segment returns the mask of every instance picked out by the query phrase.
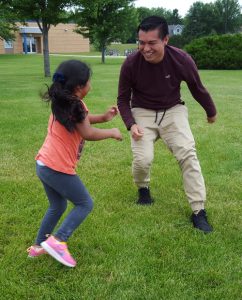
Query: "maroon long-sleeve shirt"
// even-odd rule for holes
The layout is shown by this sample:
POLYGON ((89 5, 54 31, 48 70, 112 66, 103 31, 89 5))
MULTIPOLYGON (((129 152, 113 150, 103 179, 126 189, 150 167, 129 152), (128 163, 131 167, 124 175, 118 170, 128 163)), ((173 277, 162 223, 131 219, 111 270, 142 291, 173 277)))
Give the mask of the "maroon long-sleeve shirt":
POLYGON ((138 107, 155 110, 168 109, 183 101, 181 99, 180 88, 181 82, 185 81, 193 97, 203 107, 206 112, 208 117, 212 117, 216 115, 216 109, 213 100, 201 82, 196 65, 190 56, 185 52, 177 48, 167 45, 165 48, 164 58, 160 63, 154 64, 150 63, 145 60, 140 52, 137 52, 129 56, 122 65, 119 80, 118 103, 118 107, 123 120, 128 130, 135 122, 131 112, 131 107, 138 107))

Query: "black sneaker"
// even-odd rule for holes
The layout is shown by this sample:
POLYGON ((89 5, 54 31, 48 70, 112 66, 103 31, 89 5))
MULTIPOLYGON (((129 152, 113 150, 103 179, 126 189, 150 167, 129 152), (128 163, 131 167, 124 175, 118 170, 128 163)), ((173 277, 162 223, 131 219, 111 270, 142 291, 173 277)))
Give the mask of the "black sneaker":
POLYGON ((201 209, 197 215, 193 213, 191 217, 191 219, 193 223, 194 227, 204 232, 205 233, 209 233, 213 231, 213 229, 210 224, 209 224, 207 220, 206 211, 201 209))
POLYGON ((137 204, 144 205, 151 205, 153 203, 153 199, 151 197, 149 188, 145 188, 147 187, 143 188, 139 188, 138 193, 139 193, 139 197, 137 203, 137 204))

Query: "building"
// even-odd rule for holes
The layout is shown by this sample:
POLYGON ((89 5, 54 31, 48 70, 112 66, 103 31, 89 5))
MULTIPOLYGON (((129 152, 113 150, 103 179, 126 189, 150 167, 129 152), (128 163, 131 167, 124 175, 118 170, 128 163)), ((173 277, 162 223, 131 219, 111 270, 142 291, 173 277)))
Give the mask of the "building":
MULTIPOLYGON (((89 52, 90 48, 89 39, 85 38, 80 34, 74 32, 76 25, 72 23, 66 24, 59 24, 56 26, 51 26, 49 32, 49 53, 72 53, 89 52)), ((0 40, 0 54, 10 53, 14 54, 27 53, 43 53, 43 47, 42 34, 36 22, 27 22, 27 26, 19 25, 19 29, 16 33, 16 38, 14 41, 8 42, 0 40)))
POLYGON ((182 31, 183 31, 184 25, 176 24, 178 25, 168 25, 169 33, 170 36, 177 35, 181 35, 182 31))

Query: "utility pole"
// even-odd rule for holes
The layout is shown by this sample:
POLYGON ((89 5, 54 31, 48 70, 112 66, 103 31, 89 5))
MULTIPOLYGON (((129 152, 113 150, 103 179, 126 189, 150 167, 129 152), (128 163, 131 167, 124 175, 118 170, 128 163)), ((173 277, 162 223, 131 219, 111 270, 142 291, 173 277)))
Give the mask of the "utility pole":
POLYGON ((225 11, 225 35, 227 33, 228 21, 228 0, 226 0, 225 11))

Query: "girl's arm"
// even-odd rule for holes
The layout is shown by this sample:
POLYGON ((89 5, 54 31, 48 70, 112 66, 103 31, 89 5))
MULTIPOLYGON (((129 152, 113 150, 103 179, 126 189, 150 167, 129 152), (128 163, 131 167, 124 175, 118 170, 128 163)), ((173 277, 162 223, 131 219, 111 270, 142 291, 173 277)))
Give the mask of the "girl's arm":
POLYGON ((118 110, 116 106, 114 106, 110 108, 103 114, 98 115, 88 114, 89 121, 91 124, 102 123, 107 122, 111 120, 118 114, 118 110))
POLYGON ((77 129, 83 139, 91 141, 95 141, 111 138, 118 140, 122 140, 122 136, 118 128, 105 129, 101 129, 97 128, 91 126, 88 115, 81 123, 77 123, 76 126, 77 129))

